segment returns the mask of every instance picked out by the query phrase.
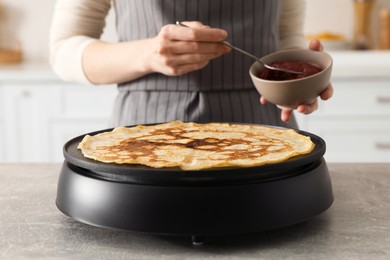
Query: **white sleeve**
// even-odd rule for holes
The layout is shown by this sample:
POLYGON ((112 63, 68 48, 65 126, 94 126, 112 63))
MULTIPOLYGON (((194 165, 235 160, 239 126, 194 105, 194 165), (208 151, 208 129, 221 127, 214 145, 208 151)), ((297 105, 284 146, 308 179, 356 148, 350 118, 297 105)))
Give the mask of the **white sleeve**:
POLYGON ((305 0, 284 0, 282 7, 280 20, 279 25, 280 45, 280 49, 285 49, 297 47, 305 47, 305 40, 303 31, 304 29, 305 12, 306 2, 305 0))
POLYGON ((110 0, 57 0, 54 12, 50 33, 50 63, 55 73, 63 80, 84 83, 90 83, 85 74, 83 69, 82 58, 84 50, 88 44, 99 39, 105 26, 105 19, 111 6, 110 0))

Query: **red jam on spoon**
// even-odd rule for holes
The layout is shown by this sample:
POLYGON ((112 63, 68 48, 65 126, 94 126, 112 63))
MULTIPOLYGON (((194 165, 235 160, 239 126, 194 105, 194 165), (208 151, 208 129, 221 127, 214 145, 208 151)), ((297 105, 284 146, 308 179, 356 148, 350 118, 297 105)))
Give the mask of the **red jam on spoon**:
POLYGON ((267 69, 264 69, 259 72, 258 77, 262 79, 278 81, 299 79, 310 76, 315 74, 323 70, 319 65, 310 62, 302 61, 279 61, 269 64, 272 66, 278 68, 299 72, 302 72, 302 74, 296 74, 280 73, 280 72, 267 69))

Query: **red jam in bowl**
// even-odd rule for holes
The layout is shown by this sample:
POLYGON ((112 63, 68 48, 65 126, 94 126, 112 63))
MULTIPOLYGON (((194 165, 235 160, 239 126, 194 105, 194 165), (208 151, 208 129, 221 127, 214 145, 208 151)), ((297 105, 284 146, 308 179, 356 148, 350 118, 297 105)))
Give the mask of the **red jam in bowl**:
POLYGON ((302 74, 291 74, 283 72, 273 71, 275 70, 264 69, 259 72, 258 77, 262 79, 278 81, 289 80, 299 79, 313 75, 323 70, 319 65, 312 63, 304 61, 278 61, 270 64, 272 66, 276 68, 286 69, 291 71, 302 72, 302 74))

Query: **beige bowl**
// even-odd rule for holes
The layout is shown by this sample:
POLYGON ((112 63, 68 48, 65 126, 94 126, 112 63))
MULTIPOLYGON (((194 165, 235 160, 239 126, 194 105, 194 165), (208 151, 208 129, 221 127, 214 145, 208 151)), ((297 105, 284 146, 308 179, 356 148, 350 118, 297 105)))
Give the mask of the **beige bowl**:
POLYGON ((330 81, 333 60, 330 55, 324 52, 314 51, 303 49, 289 49, 291 50, 278 51, 261 58, 261 61, 270 64, 276 61, 291 61, 296 60, 310 62, 317 64, 322 67, 323 70, 313 75, 299 79, 280 81, 262 79, 257 76, 264 67, 259 62, 255 62, 250 68, 250 75, 255 86, 259 93, 270 102, 282 106, 295 108, 300 104, 308 104, 313 102, 318 96, 322 92, 326 89, 330 81))

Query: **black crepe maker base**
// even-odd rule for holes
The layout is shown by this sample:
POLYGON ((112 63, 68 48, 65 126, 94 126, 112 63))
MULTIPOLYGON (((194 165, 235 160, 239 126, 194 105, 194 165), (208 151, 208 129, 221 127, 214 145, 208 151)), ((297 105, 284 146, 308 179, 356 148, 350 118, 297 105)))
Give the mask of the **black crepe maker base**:
POLYGON ((144 169, 148 167, 131 167, 126 170, 126 166, 113 166, 112 172, 99 171, 92 164, 101 164, 79 156, 76 145, 81 137, 75 138, 64 146, 65 160, 61 170, 58 184, 56 204, 60 211, 77 221, 94 226, 146 233, 166 235, 191 236, 194 243, 200 242, 199 238, 214 236, 250 233, 287 226, 305 221, 327 210, 333 202, 331 178, 324 158, 325 145, 322 139, 309 133, 316 144, 316 149, 306 159, 289 160, 286 164, 224 170, 189 172, 173 170, 144 169), (199 179, 193 176, 199 173, 199 179))

